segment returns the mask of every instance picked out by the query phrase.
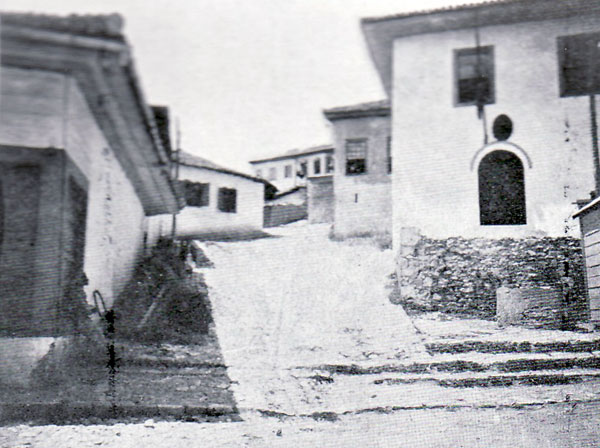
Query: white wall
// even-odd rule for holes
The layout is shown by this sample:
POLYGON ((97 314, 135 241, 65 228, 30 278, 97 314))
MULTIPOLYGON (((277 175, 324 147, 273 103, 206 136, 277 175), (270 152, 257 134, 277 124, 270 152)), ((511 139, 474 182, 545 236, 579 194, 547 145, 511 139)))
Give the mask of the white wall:
MULTIPOLYGON (((179 177, 180 181, 185 179, 195 182, 209 184, 209 205, 202 207, 195 207, 187 206, 177 214, 177 236, 212 233, 220 233, 234 230, 261 229, 263 224, 264 191, 265 187, 263 183, 238 176, 214 171, 207 169, 184 166, 180 166, 179 177), (228 213, 218 210, 218 190, 223 187, 236 189, 237 193, 236 208, 236 213, 228 213)), ((170 233, 170 217, 162 219, 162 227, 170 233)))
POLYGON ((388 171, 387 140, 391 133, 391 123, 389 117, 363 117, 361 118, 341 119, 332 121, 335 144, 335 159, 334 192, 335 196, 334 215, 334 234, 339 237, 368 233, 377 234, 391 234, 392 213, 390 177, 388 171), (346 175, 346 139, 367 139, 367 173, 356 175, 346 175))
POLYGON ((295 159, 285 159, 281 160, 270 161, 253 164, 253 169, 256 176, 267 180, 277 188, 279 192, 283 192, 288 191, 296 186, 305 184, 305 181, 296 175, 300 167, 295 159), (287 165, 292 165, 291 176, 289 177, 284 177, 285 169, 287 165), (271 179, 269 175, 269 170, 274 167, 276 172, 276 179, 271 179))
POLYGON ((143 241, 144 212, 133 187, 97 125, 77 84, 73 79, 57 73, 2 67, 0 106, 0 144, 38 148, 52 147, 66 150, 69 156, 89 180, 85 257, 84 270, 90 282, 86 289, 89 300, 94 289, 99 289, 109 304, 120 292, 130 276, 143 241))
POLYGON ((412 36, 395 40, 393 51, 393 191, 394 235, 398 235, 400 227, 417 227, 428 236, 444 237, 457 235, 495 237, 509 236, 578 234, 577 226, 570 216, 575 209, 574 201, 587 198, 594 185, 591 145, 589 100, 585 97, 560 98, 559 93, 559 66, 557 56, 557 36, 600 30, 594 19, 576 18, 565 20, 517 24, 480 28, 481 45, 493 45, 495 62, 495 104, 486 106, 488 133, 493 141, 492 124, 497 115, 506 114, 513 120, 514 130, 509 141, 524 150, 516 154, 525 160, 525 153, 532 161, 531 167, 524 161, 527 214, 527 226, 479 226, 477 161, 471 170, 471 163, 483 145, 483 126, 474 106, 454 107, 454 83, 453 50, 476 46, 473 29, 412 36))

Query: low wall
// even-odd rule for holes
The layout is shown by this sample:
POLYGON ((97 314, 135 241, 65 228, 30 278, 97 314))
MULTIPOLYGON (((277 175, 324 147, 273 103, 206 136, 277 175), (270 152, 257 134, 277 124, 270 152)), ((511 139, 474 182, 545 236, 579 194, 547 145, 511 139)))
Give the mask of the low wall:
POLYGON ((302 205, 287 204, 285 205, 268 205, 264 207, 264 227, 272 227, 293 222, 307 218, 307 208, 306 204, 302 205))
MULTIPOLYGON (((397 274, 399 290, 398 302, 403 304, 408 311, 439 311, 452 314, 459 314, 491 319, 496 316, 496 300, 498 288, 520 289, 523 300, 530 300, 525 296, 536 295, 530 291, 543 291, 551 289, 559 292, 560 298, 572 321, 582 320, 587 317, 583 263, 583 256, 579 240, 566 237, 561 238, 481 239, 450 238, 441 240, 428 239, 405 229, 397 259, 397 274)), ((556 304, 537 310, 536 319, 527 319, 522 323, 533 326, 557 326, 556 304)))

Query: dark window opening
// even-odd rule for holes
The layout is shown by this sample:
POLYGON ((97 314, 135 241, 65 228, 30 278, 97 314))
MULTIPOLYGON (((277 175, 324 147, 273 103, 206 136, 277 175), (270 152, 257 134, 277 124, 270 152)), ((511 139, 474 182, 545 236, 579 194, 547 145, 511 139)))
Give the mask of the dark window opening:
POLYGON ((223 212, 230 213, 236 213, 237 209, 237 193, 236 189, 224 188, 220 188, 218 192, 218 209, 223 212))
POLYGON ((479 180, 480 225, 526 225, 526 211, 524 169, 521 160, 511 152, 499 150, 491 153, 484 157, 479 166, 478 172, 479 180))
POLYGON ((363 139, 359 140, 348 140, 346 143, 346 175, 352 175, 366 173, 367 169, 366 165, 367 155, 367 141, 363 139))
POLYGON ((300 165, 300 169, 297 175, 299 176, 297 177, 303 178, 306 176, 307 172, 307 162, 301 162, 300 165))
POLYGON ((506 114, 501 114, 494 120, 493 127, 493 134, 497 140, 502 141, 508 140, 511 135, 513 131, 513 126, 512 121, 506 114))
POLYGON ((333 172, 334 170, 334 160, 333 156, 329 155, 327 156, 326 157, 326 172, 329 173, 333 172))
POLYGON ((600 93, 600 33, 588 33, 579 35, 567 36, 558 38, 559 60, 559 65, 561 96, 571 96, 596 94, 600 93))
POLYGON ((198 207, 209 206, 209 184, 205 183, 197 183, 186 180, 183 181, 185 196, 186 205, 191 206, 198 207))
POLYGON ((492 46, 455 50, 456 105, 481 105, 494 103, 494 71, 493 48, 492 46))
POLYGON ((290 178, 292 175, 292 165, 286 165, 284 169, 284 177, 286 178, 290 178))
POLYGON ((321 162, 320 158, 318 158, 313 161, 313 170, 314 174, 320 174, 321 170, 321 162))
POLYGON ((386 144, 387 162, 387 171, 389 175, 392 171, 392 162, 391 143, 391 137, 388 136, 386 140, 386 144))

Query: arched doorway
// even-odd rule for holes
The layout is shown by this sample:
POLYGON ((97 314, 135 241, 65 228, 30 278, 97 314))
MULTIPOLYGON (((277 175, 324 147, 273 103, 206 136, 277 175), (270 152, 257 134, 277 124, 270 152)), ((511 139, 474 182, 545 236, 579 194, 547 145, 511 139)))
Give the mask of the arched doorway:
POLYGON ((526 225, 526 210, 524 168, 520 159, 513 152, 502 150, 496 150, 486 155, 481 161, 478 169, 479 189, 480 225, 526 225))

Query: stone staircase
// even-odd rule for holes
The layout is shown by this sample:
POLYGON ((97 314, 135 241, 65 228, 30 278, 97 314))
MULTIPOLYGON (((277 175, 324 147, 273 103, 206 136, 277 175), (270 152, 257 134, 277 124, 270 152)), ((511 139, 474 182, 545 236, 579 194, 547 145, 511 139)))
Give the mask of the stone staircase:
POLYGON ((305 371, 307 382, 311 378, 319 396, 327 396, 329 403, 339 403, 332 411, 339 412, 343 409, 352 412, 369 409, 393 410, 400 409, 427 408, 528 406, 548 403, 600 401, 600 334, 513 328, 497 328, 493 322, 476 321, 450 322, 417 322, 425 349, 423 353, 412 354, 397 361, 371 363, 367 362, 344 365, 321 365, 305 371))

